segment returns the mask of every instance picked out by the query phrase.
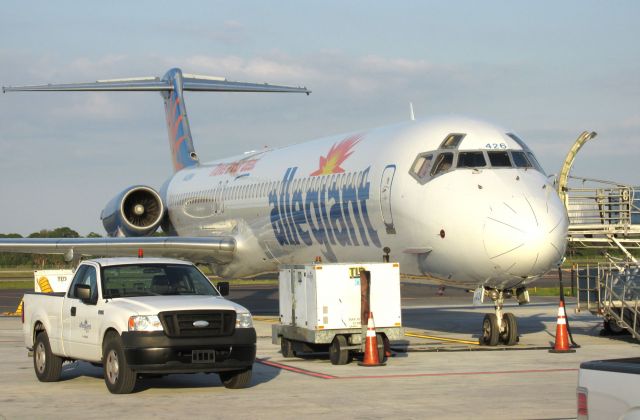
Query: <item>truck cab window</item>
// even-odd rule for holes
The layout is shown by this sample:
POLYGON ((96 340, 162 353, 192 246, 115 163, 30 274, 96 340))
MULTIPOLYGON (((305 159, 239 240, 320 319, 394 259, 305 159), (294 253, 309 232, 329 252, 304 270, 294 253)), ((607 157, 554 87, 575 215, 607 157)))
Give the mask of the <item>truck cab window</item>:
POLYGON ((447 152, 445 153, 441 153, 436 159, 431 175, 434 176, 447 171, 452 168, 453 160, 453 153, 447 152))
POLYGON ((512 167, 509 157, 508 153, 505 151, 489 151, 488 156, 492 167, 512 167))
POLYGON ((467 168, 486 167, 486 161, 484 155, 482 151, 474 151, 472 152, 461 152, 458 154, 457 167, 460 168, 467 168))
POLYGON ((68 297, 77 298, 76 293, 76 285, 89 285, 91 288, 91 300, 95 302, 98 296, 97 280, 96 269, 91 266, 84 265, 80 267, 75 275, 68 293, 68 297))

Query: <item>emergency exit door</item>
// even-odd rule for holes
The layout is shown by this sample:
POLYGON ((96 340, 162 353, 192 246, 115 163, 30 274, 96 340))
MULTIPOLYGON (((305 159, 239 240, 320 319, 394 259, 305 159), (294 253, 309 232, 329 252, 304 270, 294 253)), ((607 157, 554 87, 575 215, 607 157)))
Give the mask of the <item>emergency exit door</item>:
POLYGON ((386 228, 386 232, 389 234, 394 234, 396 233, 393 222, 391 203, 391 192, 392 184, 396 168, 395 165, 387 165, 382 174, 380 189, 380 201, 382 218, 386 228))

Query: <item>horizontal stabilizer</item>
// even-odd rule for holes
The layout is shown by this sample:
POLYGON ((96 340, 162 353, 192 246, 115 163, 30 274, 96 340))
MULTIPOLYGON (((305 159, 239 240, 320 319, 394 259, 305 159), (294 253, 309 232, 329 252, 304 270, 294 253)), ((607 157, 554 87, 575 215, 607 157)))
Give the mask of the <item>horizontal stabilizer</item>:
MULTIPOLYGON (((3 92, 32 91, 153 91, 168 92, 174 90, 174 86, 168 78, 152 77, 100 80, 95 82, 79 83, 34 85, 2 87, 3 92)), ((298 87, 230 81, 223 78, 185 74, 182 78, 182 91, 191 91, 232 92, 301 93, 312 93, 305 87, 298 87)))
POLYGON ((83 256, 96 256, 109 257, 136 256, 139 249, 143 249, 145 256, 156 257, 166 257, 186 259, 205 263, 226 264, 232 260, 235 252, 236 242, 233 237, 221 236, 217 237, 146 237, 104 238, 36 238, 0 239, 0 252, 44 254, 56 254, 63 255, 69 260, 83 256))

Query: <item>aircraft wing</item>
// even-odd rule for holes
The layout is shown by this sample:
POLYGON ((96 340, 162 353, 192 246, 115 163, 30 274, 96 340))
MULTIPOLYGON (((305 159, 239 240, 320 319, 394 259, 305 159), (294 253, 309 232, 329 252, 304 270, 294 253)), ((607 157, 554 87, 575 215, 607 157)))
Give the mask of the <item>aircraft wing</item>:
POLYGON ((108 257, 137 256, 139 248, 143 250, 145 256, 179 258, 187 259, 196 262, 222 264, 228 263, 232 260, 236 247, 236 240, 230 236, 219 236, 217 237, 116 237, 100 238, 14 238, 8 239, 0 238, 0 252, 44 254, 57 254, 64 255, 66 260, 70 261, 81 256, 101 256, 108 257))

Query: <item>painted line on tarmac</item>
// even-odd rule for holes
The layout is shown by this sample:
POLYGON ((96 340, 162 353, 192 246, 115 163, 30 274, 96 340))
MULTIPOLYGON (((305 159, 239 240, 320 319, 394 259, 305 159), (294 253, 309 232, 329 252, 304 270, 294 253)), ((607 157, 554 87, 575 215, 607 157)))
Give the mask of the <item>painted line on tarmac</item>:
POLYGON ((479 342, 475 341, 472 341, 461 339, 448 338, 435 336, 425 335, 407 332, 405 332, 405 336, 420 338, 435 340, 439 341, 452 342, 466 344, 475 345, 479 345, 479 342))
POLYGON ((332 375, 328 375, 304 369, 298 368, 283 364, 269 361, 265 359, 256 358, 256 362, 268 366, 292 372, 309 376, 324 379, 338 379, 338 377, 332 375))
POLYGON ((576 372, 580 369, 574 368, 538 369, 511 370, 503 371, 482 371, 460 372, 427 373, 405 374, 371 375, 336 376, 321 373, 299 368, 284 364, 270 361, 263 359, 256 358, 256 362, 267 366, 296 373, 321 379, 332 380, 372 379, 382 379, 432 377, 463 376, 495 375, 512 374, 525 374, 548 373, 571 372, 576 372))
POLYGON ((411 374, 372 375, 362 375, 337 377, 334 379, 373 379, 396 378, 430 377, 451 376, 463 376, 486 375, 516 374, 539 373, 573 372, 580 371, 576 368, 560 368, 558 369, 538 369, 520 370, 498 371, 484 371, 462 372, 425 373, 411 374))

